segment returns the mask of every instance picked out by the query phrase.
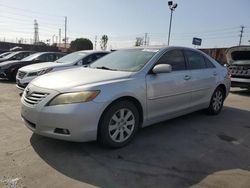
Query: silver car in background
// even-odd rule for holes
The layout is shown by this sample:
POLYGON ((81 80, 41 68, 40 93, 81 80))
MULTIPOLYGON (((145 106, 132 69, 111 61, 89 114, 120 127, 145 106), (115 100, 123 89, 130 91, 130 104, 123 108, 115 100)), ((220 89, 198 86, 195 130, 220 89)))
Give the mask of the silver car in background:
POLYGON ((84 50, 80 51, 79 51, 71 53, 59 59, 54 62, 50 62, 40 63, 35 64, 26 66, 19 69, 16 77, 17 87, 22 90, 28 85, 28 83, 37 77, 50 72, 54 72, 67 69, 73 68, 77 66, 83 66, 87 65, 104 56, 108 54, 110 52, 104 51, 84 50))
POLYGON ((122 147, 130 142, 139 128, 179 116, 202 109, 207 109, 209 113, 214 115, 219 114, 223 106, 223 103, 229 92, 230 84, 230 79, 227 69, 219 64, 213 59, 202 52, 194 49, 179 47, 168 47, 164 48, 140 48, 121 50, 112 53, 100 59, 93 63, 87 68, 77 68, 44 75, 31 82, 25 90, 21 100, 22 103, 21 114, 27 127, 37 134, 58 139, 81 142, 86 141, 97 140, 102 144, 112 147, 122 147))

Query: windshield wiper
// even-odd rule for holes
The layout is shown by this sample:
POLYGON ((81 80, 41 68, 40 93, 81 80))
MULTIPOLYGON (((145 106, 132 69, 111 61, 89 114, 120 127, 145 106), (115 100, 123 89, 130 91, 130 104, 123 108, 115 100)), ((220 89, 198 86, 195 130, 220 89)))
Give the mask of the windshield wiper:
POLYGON ((109 70, 113 71, 117 71, 117 69, 113 69, 103 66, 99 67, 94 67, 97 69, 109 70))

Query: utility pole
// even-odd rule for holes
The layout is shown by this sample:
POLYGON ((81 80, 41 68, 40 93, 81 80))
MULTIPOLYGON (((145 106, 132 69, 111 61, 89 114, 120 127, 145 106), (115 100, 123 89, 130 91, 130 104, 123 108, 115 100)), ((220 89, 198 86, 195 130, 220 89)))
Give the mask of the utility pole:
POLYGON ((168 47, 170 43, 170 36, 171 32, 172 20, 173 11, 177 8, 177 3, 174 3, 173 5, 173 1, 168 1, 168 5, 170 9, 171 13, 170 18, 169 30, 168 37, 168 47))
POLYGON ((144 46, 147 46, 147 43, 148 33, 145 33, 144 40, 144 46))
POLYGON ((97 34, 95 37, 95 49, 96 51, 97 41, 97 34))
POLYGON ((37 20, 34 20, 34 44, 37 44, 39 41, 39 36, 38 29, 38 25, 37 20))
POLYGON ((245 26, 241 26, 240 36, 239 45, 240 47, 241 44, 244 31, 245 26))
POLYGON ((57 46, 61 47, 61 29, 59 29, 59 45, 57 46))
POLYGON ((65 16, 65 38, 64 42, 65 46, 64 46, 66 50, 67 44, 67 16, 65 16))

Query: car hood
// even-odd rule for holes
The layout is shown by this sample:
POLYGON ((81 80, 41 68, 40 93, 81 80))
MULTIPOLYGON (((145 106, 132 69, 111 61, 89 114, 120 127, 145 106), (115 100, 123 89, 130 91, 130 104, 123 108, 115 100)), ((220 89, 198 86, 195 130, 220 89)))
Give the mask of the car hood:
POLYGON ((0 63, 3 64, 1 62, 7 61, 9 59, 4 58, 0 58, 0 63))
POLYGON ((79 68, 75 68, 61 71, 57 72, 51 73, 46 74, 35 79, 30 83, 34 85, 42 88, 53 89, 59 91, 63 91, 66 89, 71 89, 75 87, 101 82, 118 80, 119 79, 124 79, 130 77, 132 73, 130 72, 113 71, 107 70, 97 69, 78 67, 79 68))
POLYGON ((54 67, 62 67, 73 66, 70 64, 57 63, 53 62, 46 62, 44 63, 39 63, 26 66, 20 69, 20 71, 29 72, 33 72, 38 71, 49 68, 54 67))
POLYGON ((1 67, 6 67, 17 63, 21 61, 15 60, 11 60, 13 61, 6 61, 1 63, 0 66, 1 67))

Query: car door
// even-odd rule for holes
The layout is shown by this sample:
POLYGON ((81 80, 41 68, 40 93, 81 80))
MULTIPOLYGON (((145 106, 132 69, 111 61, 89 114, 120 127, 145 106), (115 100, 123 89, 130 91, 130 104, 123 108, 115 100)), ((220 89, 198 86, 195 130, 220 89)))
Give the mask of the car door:
POLYGON ((210 62, 209 64, 209 61, 204 55, 198 52, 190 50, 185 50, 185 54, 188 64, 188 69, 191 71, 192 77, 190 81, 192 84, 192 94, 191 107, 206 105, 210 100, 215 86, 216 84, 216 79, 217 75, 215 66, 210 62))
POLYGON ((164 73, 158 74, 149 73, 146 77, 147 93, 147 107, 148 119, 151 120, 163 117, 167 118, 167 115, 171 115, 182 111, 189 108, 189 103, 191 99, 191 85, 189 81, 192 75, 191 75, 190 71, 186 69, 186 62, 182 50, 173 50, 167 52, 160 58, 156 64, 170 64, 172 67, 172 72, 168 73, 164 73))

